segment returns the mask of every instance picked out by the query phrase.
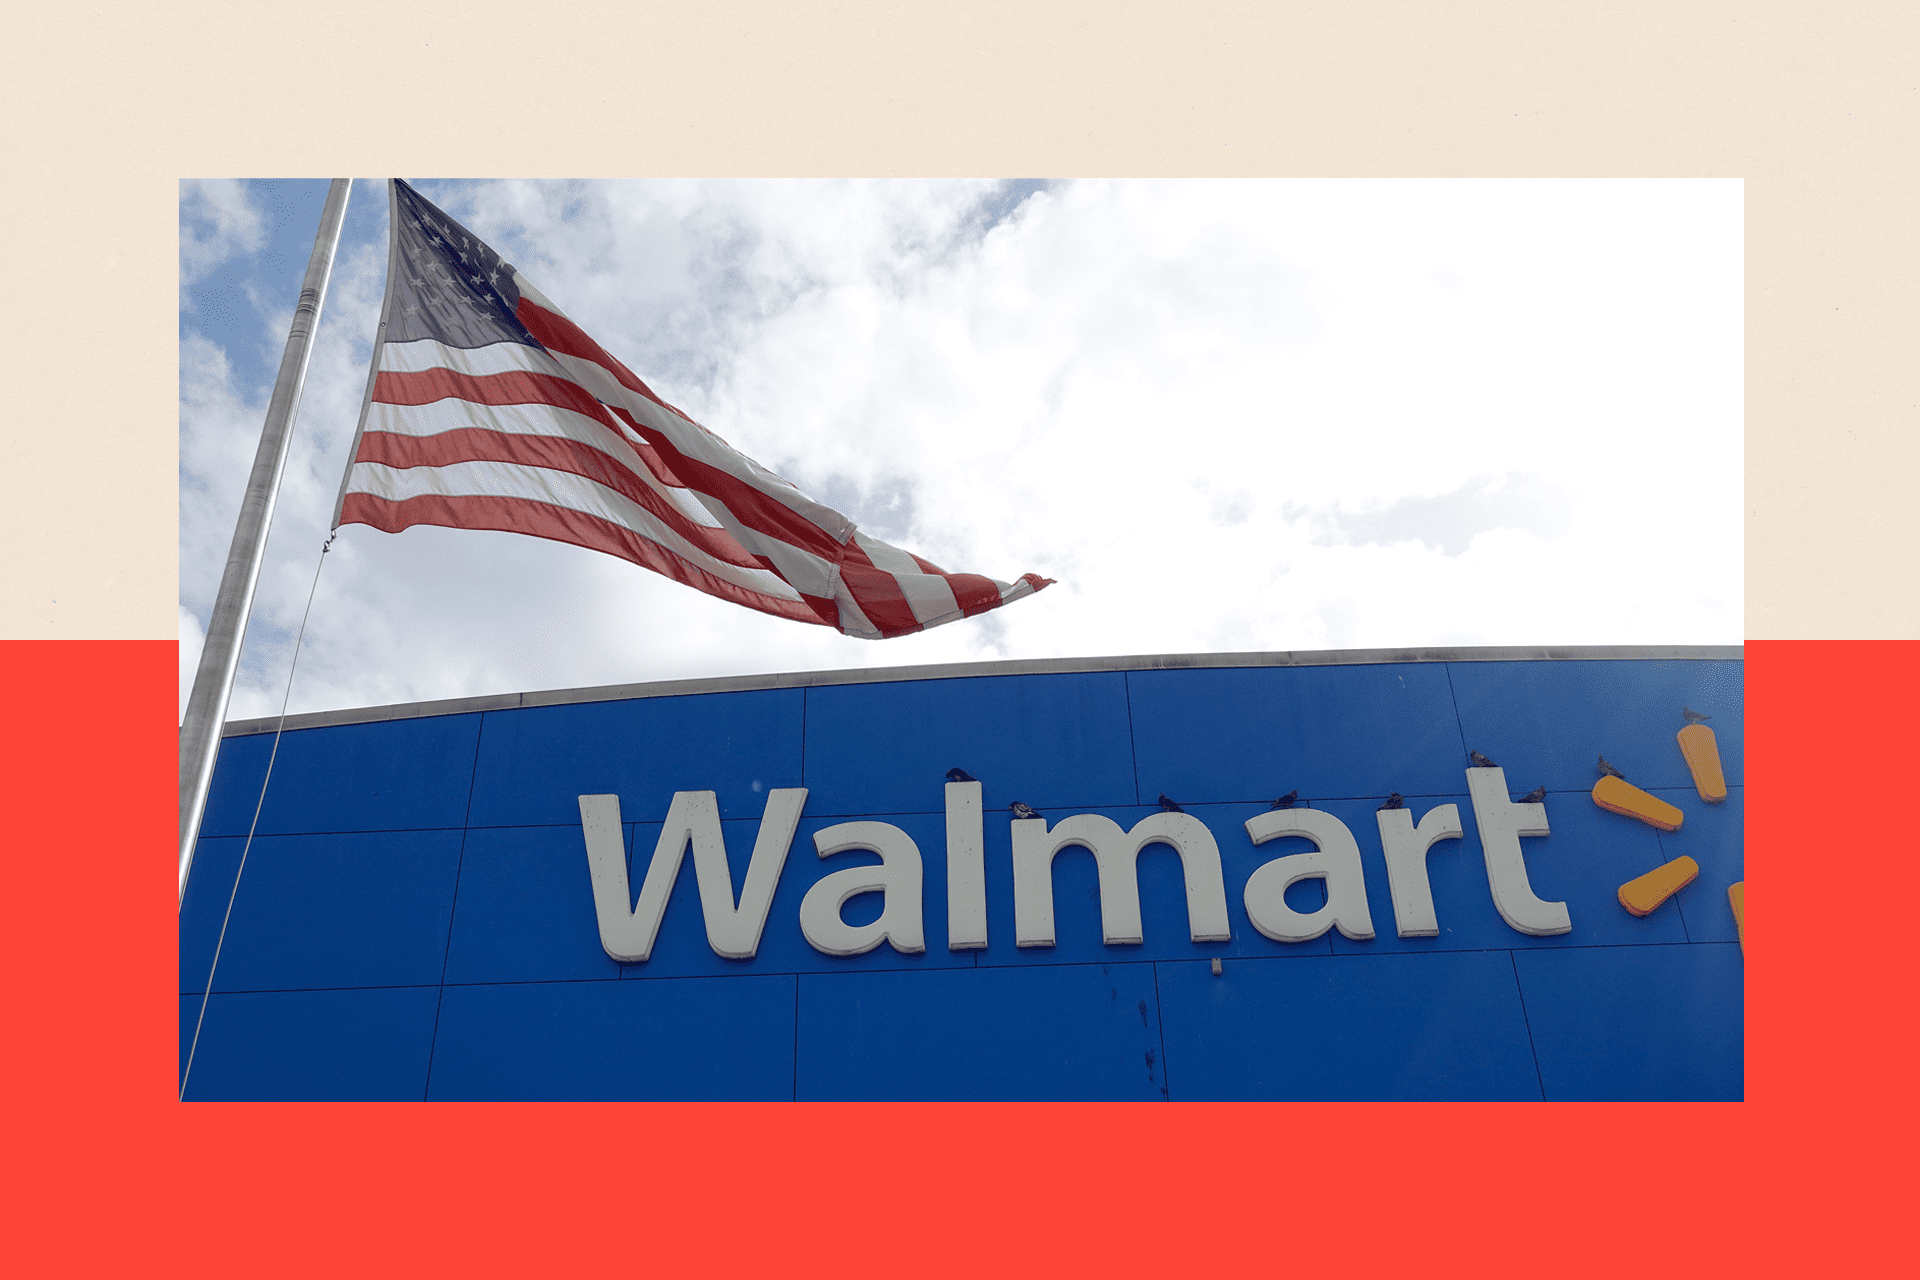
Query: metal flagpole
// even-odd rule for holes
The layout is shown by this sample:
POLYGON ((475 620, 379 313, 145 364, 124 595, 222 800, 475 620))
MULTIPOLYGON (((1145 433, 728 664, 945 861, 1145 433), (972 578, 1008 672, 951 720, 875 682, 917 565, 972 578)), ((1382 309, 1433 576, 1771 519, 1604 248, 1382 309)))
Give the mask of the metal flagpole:
POLYGON ((319 321, 352 181, 336 178, 329 188, 243 501, 180 734, 179 812, 180 820, 179 892, 183 896, 243 640, 309 362, 312 337, 319 321))

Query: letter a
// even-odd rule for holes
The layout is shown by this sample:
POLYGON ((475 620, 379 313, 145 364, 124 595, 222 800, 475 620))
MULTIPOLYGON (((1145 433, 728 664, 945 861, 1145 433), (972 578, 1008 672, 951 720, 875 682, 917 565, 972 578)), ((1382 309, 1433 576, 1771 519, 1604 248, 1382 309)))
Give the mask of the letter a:
POLYGON ((1244 887, 1243 900, 1252 923, 1263 935, 1277 941, 1293 943, 1315 940, 1335 926, 1348 940, 1369 940, 1375 936, 1366 893, 1363 870, 1357 843, 1350 830, 1335 816, 1320 810, 1293 809, 1264 813, 1246 821, 1245 828, 1255 845, 1286 836, 1310 838, 1318 847, 1317 851, 1278 857, 1256 869, 1244 887), (1296 881, 1317 877, 1326 880, 1327 903, 1312 914, 1297 913, 1285 903, 1285 890, 1296 881))

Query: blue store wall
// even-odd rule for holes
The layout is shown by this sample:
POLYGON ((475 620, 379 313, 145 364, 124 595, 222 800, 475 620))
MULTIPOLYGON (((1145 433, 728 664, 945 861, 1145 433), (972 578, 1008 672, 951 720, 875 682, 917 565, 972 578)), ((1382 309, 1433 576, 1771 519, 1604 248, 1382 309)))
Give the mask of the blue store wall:
MULTIPOLYGON (((758 689, 492 710, 291 730, 284 735, 228 926, 186 1093, 189 1099, 1739 1099, 1743 1092, 1743 965, 1725 889, 1744 874, 1741 661, 1607 659, 1073 671, 758 689), (798 786, 810 792, 756 959, 725 961, 708 949, 691 859, 681 870, 650 962, 616 965, 598 941, 576 797, 619 794, 636 892, 675 790, 717 791, 737 893, 769 788, 798 786), (1221 848, 1233 934, 1230 943, 1189 942, 1179 858, 1159 845, 1139 857, 1144 945, 1102 946, 1093 855, 1073 848, 1055 860, 1056 948, 1015 948, 1007 803, 1021 799, 1051 820, 1099 812, 1130 828, 1164 791, 1207 824, 1221 848), (1377 938, 1276 944, 1249 924, 1240 890, 1257 865, 1312 846, 1292 838, 1254 847, 1240 824, 1296 787, 1304 800, 1341 818, 1360 841, 1377 938), (925 858, 926 953, 827 957, 800 936, 798 905, 815 880, 874 855, 813 856, 812 832, 851 819, 880 819, 908 832, 925 858), (1524 841, 1536 896, 1568 904, 1573 932, 1547 939, 1510 930, 1492 907, 1464 773, 1469 748, 1499 761, 1514 795, 1544 784, 1552 836, 1524 841), (1467 836, 1435 845, 1428 859, 1441 936, 1398 939, 1373 810, 1394 790, 1416 811, 1457 803, 1467 836), (991 946, 975 953, 946 950, 943 773, 957 764, 984 784, 991 946), (1597 753, 1687 815, 1671 835, 1597 808, 1589 796, 1597 753), (1731 795, 1720 806, 1700 801, 1674 739, 1683 705, 1712 715, 1731 795), (1696 883, 1643 919, 1617 905, 1618 885, 1684 853, 1702 866, 1696 883)), ((262 732, 224 740, 181 917, 180 995, 182 1067, 273 739, 262 732)), ((1289 891, 1296 909, 1313 910, 1324 891, 1313 881, 1289 891)), ((875 918, 873 895, 846 904, 849 922, 875 918)))

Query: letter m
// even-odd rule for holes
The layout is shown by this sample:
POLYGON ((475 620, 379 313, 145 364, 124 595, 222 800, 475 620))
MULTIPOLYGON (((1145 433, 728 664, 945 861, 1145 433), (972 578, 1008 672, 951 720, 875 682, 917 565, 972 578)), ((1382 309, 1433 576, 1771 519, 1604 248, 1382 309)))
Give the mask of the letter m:
POLYGON ((1017 947, 1054 947, 1055 936, 1051 864, 1056 854, 1071 844, 1087 848, 1095 855, 1098 870, 1103 940, 1106 945, 1139 945, 1143 940, 1136 863, 1140 851, 1150 843, 1166 843, 1178 853, 1183 868, 1191 938, 1194 942, 1230 941, 1221 859, 1211 831, 1191 813, 1153 813, 1125 832, 1105 815, 1085 814, 1068 817, 1050 829, 1044 817, 1011 821, 1017 947))

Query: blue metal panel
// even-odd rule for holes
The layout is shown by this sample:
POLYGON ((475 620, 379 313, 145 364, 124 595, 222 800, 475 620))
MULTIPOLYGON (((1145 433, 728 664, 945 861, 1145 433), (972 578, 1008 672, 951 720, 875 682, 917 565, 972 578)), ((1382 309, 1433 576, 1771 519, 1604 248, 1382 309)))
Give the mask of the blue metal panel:
MULTIPOLYGON (((456 830, 342 835, 255 837, 242 877, 215 978, 215 992, 438 984, 445 959, 462 833, 456 830)), ((226 883, 195 884, 191 911, 181 913, 181 983, 183 990, 203 989, 242 840, 202 841, 202 849, 216 853, 205 871, 223 871, 226 883)))
MULTIPOLYGON (((425 1096, 439 987, 213 994, 186 1091, 186 1100, 417 1101, 425 1096)), ((183 1058, 199 1007, 199 997, 181 997, 183 1058)))
MULTIPOLYGON (((220 744, 203 814, 200 835, 201 840, 223 834, 245 835, 253 822, 263 777, 273 745, 273 734, 225 737, 220 744)), ((201 874, 199 860, 202 850, 197 845, 193 870, 189 882, 189 894, 201 874)), ((331 740, 332 728, 299 731, 316 739, 331 740)))
POLYGON ((1675 793, 1662 793, 1669 802, 1681 805, 1687 816, 1679 832, 1661 835, 1662 852, 1667 860, 1684 855, 1693 857, 1702 870, 1694 883, 1673 897, 1673 909, 1683 917, 1689 942, 1738 942, 1739 935, 1726 892, 1729 886, 1744 879, 1744 787, 1730 787, 1727 799, 1713 806, 1699 800, 1696 793, 1688 793, 1685 804, 1675 793))
POLYGON ((1123 673, 1089 673, 1045 676, 984 677, 822 687, 807 690, 806 761, 810 813, 862 816, 941 811, 946 770, 958 766, 982 781, 985 808, 1003 813, 1014 799, 1038 808, 1135 803, 1123 673))
POLYGON ((1620 948, 1584 948, 1516 953, 1515 957, 1546 1097, 1550 1100, 1741 1100, 1744 1095, 1743 961, 1737 944, 1706 944, 1620 948))
POLYGON ((620 794, 629 811, 665 813, 675 790, 716 790, 724 817, 759 817, 767 788, 800 786, 801 690, 769 690, 579 704, 488 712, 481 737, 471 821, 476 826, 551 824, 578 827, 577 797, 582 794, 620 794))
POLYGON ((600 944, 582 834, 577 820, 573 827, 476 828, 468 832, 460 869, 459 887, 447 957, 446 980, 451 983, 519 982, 619 978, 621 966, 608 957, 600 944))
POLYGON ((1457 791, 1466 761, 1443 664, 1422 664, 1145 671, 1127 673, 1142 801, 1151 801, 1162 791, 1180 803, 1268 801, 1293 789, 1310 801, 1398 792, 1410 796, 1457 791))
POLYGON ((949 970, 916 974, 878 972, 801 976, 800 987, 798 1098, 807 1100, 1160 1100, 1164 1095, 1159 1018, 1151 964, 1105 964, 1016 969, 949 970))
MULTIPOLYGON (((281 736, 270 787, 260 811, 259 834, 276 834, 459 827, 465 822, 481 716, 466 714, 292 731, 281 736)), ((261 734, 224 740, 201 829, 203 836, 246 835, 252 822, 273 734, 261 734)))
POLYGON ((1172 1097, 1177 1100, 1521 1100, 1541 1097, 1509 952, 1499 951, 1313 958, 1293 963, 1229 959, 1217 977, 1203 961, 1158 965, 1172 1097))
POLYGON ((430 1095, 435 1100, 787 1100, 793 1096, 795 980, 789 976, 647 982, 592 981, 446 988, 436 1043, 430 1095))
POLYGON ((197 1021, 201 1014, 203 996, 198 994, 182 994, 178 997, 180 1014, 178 1053, 176 1083, 186 1071, 197 1021))
POLYGON ((1691 777, 1674 735, 1683 725, 1682 706, 1710 715, 1727 782, 1736 785, 1744 779, 1744 671, 1742 662, 1662 661, 1531 661, 1448 663, 1466 744, 1502 764, 1515 784, 1545 785, 1551 790, 1590 789, 1599 776, 1595 759, 1602 754, 1631 781, 1644 789, 1692 787, 1691 777))
POLYGON ((197 840, 192 871, 181 905, 178 922, 178 990, 181 994, 204 991, 221 923, 226 914, 238 863, 245 843, 244 838, 201 838, 197 840))

